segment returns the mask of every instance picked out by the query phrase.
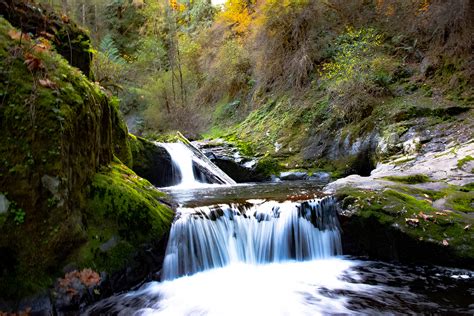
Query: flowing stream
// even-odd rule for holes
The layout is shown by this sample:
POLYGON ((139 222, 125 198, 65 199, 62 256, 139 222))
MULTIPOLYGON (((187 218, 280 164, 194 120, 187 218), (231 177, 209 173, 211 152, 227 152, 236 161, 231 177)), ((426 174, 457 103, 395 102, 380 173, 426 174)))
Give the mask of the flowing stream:
POLYGON ((298 315, 348 315, 451 314, 470 315, 474 313, 474 271, 437 267, 397 265, 342 256, 341 235, 334 198, 322 196, 314 182, 297 182, 274 184, 216 185, 202 183, 195 176, 192 163, 198 159, 183 144, 165 145, 181 174, 181 184, 163 189, 180 204, 171 231, 161 274, 162 282, 150 282, 133 291, 113 296, 90 307, 85 313, 89 315, 298 315))

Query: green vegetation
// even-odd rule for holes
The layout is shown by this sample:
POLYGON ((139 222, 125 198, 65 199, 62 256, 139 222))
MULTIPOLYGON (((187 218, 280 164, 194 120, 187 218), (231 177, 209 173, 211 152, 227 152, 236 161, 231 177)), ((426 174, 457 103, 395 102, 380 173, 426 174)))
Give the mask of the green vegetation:
POLYGON ((457 167, 460 169, 462 169, 465 164, 470 161, 474 161, 474 157, 473 157, 469 155, 465 157, 459 160, 458 159, 457 167))
MULTIPOLYGON (((356 215, 366 219, 374 219, 381 224, 386 224, 399 229, 415 240, 425 241, 443 245, 448 245, 461 257, 474 259, 474 245, 472 241, 474 237, 474 231, 466 228, 473 225, 474 221, 470 215, 463 212, 456 201, 459 201, 460 187, 451 187, 440 192, 436 191, 414 189, 410 187, 401 186, 391 189, 386 189, 382 191, 374 191, 349 188, 342 189, 337 195, 343 200, 343 207, 358 210, 356 215), (445 198, 449 201, 453 201, 450 205, 453 210, 438 210, 433 207, 432 200, 426 197, 445 198)), ((473 193, 466 193, 465 199, 469 195, 472 204, 473 193)), ((464 200, 461 205, 465 204, 464 200)))
POLYGON ((427 176, 422 174, 414 174, 416 175, 398 176, 392 176, 386 177, 384 178, 391 181, 398 182, 408 184, 413 184, 430 182, 431 179, 427 176))
MULTIPOLYGON (((35 34, 26 34, 12 27, 4 18, 0 18, 0 155, 0 187, 8 192, 9 210, 0 220, 0 258, 0 290, 3 298, 17 298, 32 294, 51 286, 66 264, 95 268, 110 272, 123 268, 125 263, 143 244, 159 240, 171 223, 173 211, 161 204, 162 194, 153 189, 147 181, 139 178, 117 160, 107 169, 96 175, 97 170, 109 164, 115 154, 128 165, 133 162, 127 129, 118 110, 118 101, 108 97, 100 86, 92 82, 78 69, 72 66, 58 53, 47 39, 35 34), (99 248, 110 238, 115 238, 103 251, 99 248)), ((86 49, 82 42, 71 43, 76 50, 86 49)), ((77 29, 78 34, 70 34, 71 38, 79 38, 82 30, 77 29)))
POLYGON ((259 160, 255 169, 255 170, 257 174, 261 174, 265 177, 268 177, 272 175, 278 175, 281 169, 282 169, 280 164, 274 159, 271 157, 267 155, 259 160))
POLYGON ((95 175, 90 186, 90 196, 85 217, 87 224, 87 241, 81 248, 78 255, 78 260, 82 267, 91 267, 95 270, 113 272, 124 267, 124 264, 138 248, 141 244, 159 240, 169 228, 174 215, 171 209, 163 205, 160 200, 164 198, 164 194, 158 191, 146 180, 139 177, 119 161, 115 161, 95 175), (111 239, 117 243, 109 250, 103 252, 99 247, 111 239))

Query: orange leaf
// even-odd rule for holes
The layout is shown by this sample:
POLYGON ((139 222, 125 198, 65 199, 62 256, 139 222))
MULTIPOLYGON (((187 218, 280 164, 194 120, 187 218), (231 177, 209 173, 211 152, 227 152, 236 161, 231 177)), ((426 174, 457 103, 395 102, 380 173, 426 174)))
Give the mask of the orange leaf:
POLYGON ((28 70, 33 71, 43 68, 44 68, 44 66, 41 60, 35 56, 29 53, 28 53, 26 54, 25 55, 25 62, 24 62, 27 66, 28 70))
POLYGON ((12 29, 8 31, 8 35, 9 35, 11 39, 16 40, 21 40, 23 37, 25 40, 29 40, 31 39, 28 34, 23 33, 20 31, 15 30, 17 29, 12 29))
POLYGON ((57 87, 56 83, 55 83, 48 79, 39 79, 39 83, 41 86, 53 89, 57 88, 57 87))

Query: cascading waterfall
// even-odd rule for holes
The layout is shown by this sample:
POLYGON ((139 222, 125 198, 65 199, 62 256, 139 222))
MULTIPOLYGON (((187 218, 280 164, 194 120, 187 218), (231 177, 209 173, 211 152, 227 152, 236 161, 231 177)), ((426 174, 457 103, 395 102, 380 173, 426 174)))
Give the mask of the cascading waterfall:
POLYGON ((235 182, 214 164, 202 153, 194 147, 190 147, 192 145, 186 145, 182 143, 159 143, 159 145, 166 149, 170 155, 174 166, 179 171, 179 175, 173 176, 180 179, 179 186, 182 187, 189 188, 201 186, 203 183, 207 183, 208 178, 211 178, 213 183, 214 182, 221 184, 235 184, 235 182), (198 175, 195 173, 201 173, 198 171, 196 172, 195 167, 199 167, 198 169, 206 172, 209 177, 206 178, 203 174, 198 175), (194 152, 189 148, 193 148, 194 152), (195 153, 199 154, 199 158, 196 154, 195 153))
POLYGON ((194 175, 193 166, 193 155, 191 151, 186 148, 187 147, 180 143, 164 143, 160 145, 167 150, 171 157, 172 161, 174 165, 179 171, 181 176, 181 180, 180 185, 186 186, 190 186, 194 185, 200 182, 195 179, 194 175))
POLYGON ((193 274, 197 272, 238 262, 253 264, 259 264, 292 260, 298 261, 325 258, 342 253, 339 225, 335 209, 334 198, 328 197, 323 199, 304 202, 265 202, 247 205, 237 204, 195 208, 180 208, 176 219, 171 230, 162 272, 162 280, 171 280, 180 276, 193 274))

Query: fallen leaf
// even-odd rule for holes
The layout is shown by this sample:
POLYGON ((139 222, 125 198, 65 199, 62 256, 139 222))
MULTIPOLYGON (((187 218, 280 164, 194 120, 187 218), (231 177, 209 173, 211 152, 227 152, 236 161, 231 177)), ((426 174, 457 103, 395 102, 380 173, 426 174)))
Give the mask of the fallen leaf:
POLYGON ((44 37, 50 39, 54 39, 55 36, 47 32, 43 31, 42 30, 39 34, 44 37))
POLYGON ((31 39, 29 35, 21 32, 14 29, 10 29, 12 30, 8 31, 8 35, 9 35, 11 39, 16 40, 21 40, 22 38, 26 40, 30 40, 31 39))
POLYGON ((425 213, 421 212, 417 215, 421 218, 426 221, 431 220, 433 216, 424 214, 425 213))
POLYGON ((61 17, 62 21, 65 23, 69 23, 69 17, 67 15, 63 14, 61 17))
POLYGON ((44 68, 44 66, 41 60, 33 55, 29 53, 28 53, 26 54, 25 55, 25 62, 24 62, 27 66, 28 70, 33 71, 43 68, 44 68))
POLYGON ((419 224, 419 220, 415 218, 405 218, 406 224, 411 225, 409 226, 417 227, 419 224))
POLYGON ((441 216, 448 216, 448 214, 446 213, 441 212, 437 212, 434 214, 441 216))
POLYGON ((91 269, 85 269, 80 272, 80 278, 79 278, 82 283, 88 287, 97 285, 100 281, 100 277, 99 274, 91 269))
POLYGON ((465 230, 469 230, 470 229, 472 225, 470 224, 469 224, 465 226, 464 229, 465 230))
POLYGON ((449 244, 447 240, 445 238, 442 242, 442 243, 444 246, 448 246, 449 244))
POLYGON ((39 83, 41 86, 53 89, 57 88, 57 87, 56 83, 55 83, 48 79, 39 79, 39 83))

